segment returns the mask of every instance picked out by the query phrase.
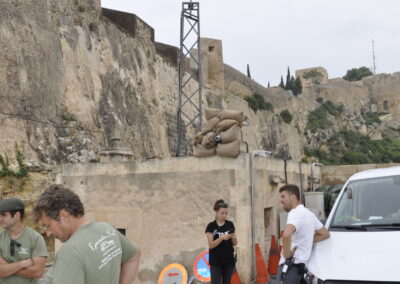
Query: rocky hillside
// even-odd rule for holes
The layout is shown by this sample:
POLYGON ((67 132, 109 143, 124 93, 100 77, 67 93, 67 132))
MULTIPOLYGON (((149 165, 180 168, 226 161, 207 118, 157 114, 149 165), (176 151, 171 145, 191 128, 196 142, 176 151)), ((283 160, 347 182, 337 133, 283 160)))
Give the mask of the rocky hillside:
MULTIPOLYGON (((178 88, 178 71, 173 48, 166 52, 160 51, 160 44, 155 43, 152 28, 135 16, 127 16, 132 23, 133 30, 109 16, 105 16, 98 0, 81 1, 75 0, 57 1, 53 0, 13 1, 0 0, 0 130, 0 152, 7 153, 12 163, 17 164, 13 156, 15 144, 23 151, 27 165, 42 168, 52 164, 99 161, 99 151, 108 147, 113 137, 122 138, 122 146, 131 150, 136 160, 169 157, 175 155, 176 139, 176 111, 178 88)), ((223 59, 211 56, 207 49, 203 51, 205 66, 204 104, 210 107, 242 110, 249 117, 250 125, 243 128, 243 139, 248 142, 250 151, 261 148, 272 152, 275 157, 295 160, 319 158, 329 163, 329 157, 320 156, 315 150, 326 150, 327 155, 335 153, 329 146, 342 129, 353 130, 374 140, 399 136, 400 116, 397 97, 400 92, 400 74, 374 76, 352 83, 342 80, 330 80, 325 84, 307 86, 300 95, 296 96, 278 87, 264 88, 241 73, 223 65, 223 59), (274 108, 255 111, 250 108, 245 98, 259 93, 274 108)), ((186 130, 184 154, 191 154, 191 141, 195 131, 190 127, 186 130)), ((351 147, 335 140, 344 153, 351 147)), ((213 40, 207 39, 206 44, 213 44, 213 40)))

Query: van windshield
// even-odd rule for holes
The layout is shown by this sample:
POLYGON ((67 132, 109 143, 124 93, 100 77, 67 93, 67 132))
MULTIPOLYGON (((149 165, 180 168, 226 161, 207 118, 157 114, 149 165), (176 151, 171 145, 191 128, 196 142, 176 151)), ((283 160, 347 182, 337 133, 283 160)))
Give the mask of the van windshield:
POLYGON ((333 219, 330 225, 331 228, 341 228, 350 229, 361 228, 365 230, 369 228, 389 227, 400 228, 400 175, 394 176, 368 179, 353 181, 347 184, 340 198, 338 206, 335 211, 333 219))

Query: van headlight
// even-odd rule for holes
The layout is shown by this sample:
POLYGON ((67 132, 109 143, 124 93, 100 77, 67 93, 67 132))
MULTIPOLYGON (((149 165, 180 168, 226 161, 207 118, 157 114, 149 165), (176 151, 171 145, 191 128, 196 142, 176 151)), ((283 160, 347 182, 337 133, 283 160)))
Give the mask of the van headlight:
POLYGON ((324 282, 323 280, 319 279, 309 271, 308 270, 304 276, 304 279, 307 284, 323 284, 324 282))

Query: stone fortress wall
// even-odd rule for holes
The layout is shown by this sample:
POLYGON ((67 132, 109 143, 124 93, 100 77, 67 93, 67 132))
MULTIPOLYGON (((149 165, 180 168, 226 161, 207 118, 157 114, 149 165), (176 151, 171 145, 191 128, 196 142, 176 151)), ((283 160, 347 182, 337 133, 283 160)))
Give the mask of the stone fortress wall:
MULTIPOLYGON (((300 109, 302 111, 315 108, 316 104, 315 99, 321 97, 326 100, 330 100, 335 103, 342 103, 351 109, 359 109, 369 103, 376 105, 376 110, 380 112, 387 112, 398 117, 400 116, 399 108, 396 103, 396 99, 400 94, 400 72, 389 74, 379 74, 370 76, 356 82, 350 82, 340 78, 329 79, 327 71, 322 67, 314 67, 295 71, 297 76, 301 77, 303 88, 303 96, 296 97, 278 87, 266 88, 239 71, 224 63, 224 86, 225 92, 242 97, 256 93, 263 95, 267 100, 274 104, 278 109, 287 108, 294 111, 297 109, 299 104, 305 107, 300 109), (321 83, 317 85, 311 83, 310 80, 305 80, 301 75, 312 70, 315 70, 322 74, 321 83)), ((208 39, 204 44, 213 45, 212 40, 208 39)), ((219 57, 217 62, 211 65, 218 66, 221 61, 219 57)), ((213 58, 206 55, 209 65, 213 58)), ((202 76, 207 78, 207 75, 202 76)))

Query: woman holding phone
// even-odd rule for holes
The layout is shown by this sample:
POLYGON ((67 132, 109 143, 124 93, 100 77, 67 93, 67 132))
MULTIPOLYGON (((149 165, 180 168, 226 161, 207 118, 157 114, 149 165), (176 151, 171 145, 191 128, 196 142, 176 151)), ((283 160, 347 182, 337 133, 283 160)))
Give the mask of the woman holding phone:
POLYGON ((223 199, 215 201, 214 210, 216 214, 215 220, 211 222, 207 225, 205 233, 206 233, 209 247, 209 260, 211 276, 211 284, 229 284, 235 267, 234 247, 237 243, 234 224, 230 221, 227 220, 228 212, 228 205, 223 199))

